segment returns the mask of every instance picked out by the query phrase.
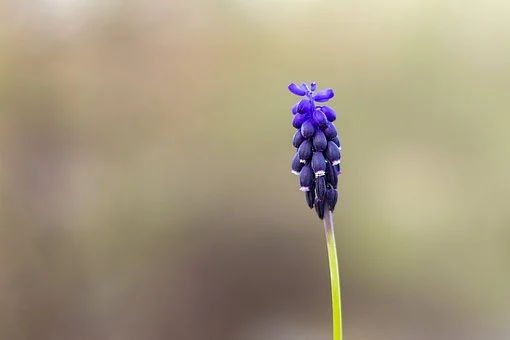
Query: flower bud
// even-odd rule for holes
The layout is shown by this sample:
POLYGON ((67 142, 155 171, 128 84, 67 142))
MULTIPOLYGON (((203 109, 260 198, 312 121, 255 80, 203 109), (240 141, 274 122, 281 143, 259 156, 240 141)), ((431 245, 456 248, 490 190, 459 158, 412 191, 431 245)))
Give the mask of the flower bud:
POLYGON ((298 149, 298 151, 299 157, 301 162, 305 163, 311 159, 312 157, 312 143, 310 140, 306 140, 301 143, 301 144, 298 149))
POLYGON ((328 124, 328 121, 326 116, 320 109, 316 109, 313 113, 313 119, 316 124, 321 128, 325 128, 328 124))
POLYGON ((306 114, 310 112, 312 107, 312 105, 310 101, 310 99, 302 99, 299 103, 297 109, 299 113, 306 114))
POLYGON ((313 124, 310 119, 304 122, 301 127, 301 132, 302 136, 306 139, 310 138, 314 135, 315 131, 315 128, 313 124))
POLYGON ((306 91, 299 86, 294 83, 290 83, 288 87, 289 91, 296 95, 300 96, 304 96, 306 93, 306 91))
POLYGON ((299 174, 304 165, 300 160, 299 156, 300 155, 296 152, 293 158, 292 163, 292 170, 291 172, 296 175, 300 175, 299 174))
POLYGON ((314 97, 314 100, 318 102, 325 102, 334 97, 334 92, 331 88, 327 89, 321 90, 316 93, 314 97))
POLYGON ((305 198, 307 203, 310 208, 313 208, 315 200, 315 190, 314 190, 311 188, 310 188, 311 190, 305 192, 305 198))
POLYGON ((341 167, 340 162, 338 165, 337 163, 334 167, 338 174, 339 174, 343 173, 341 171, 341 167))
POLYGON ((322 106, 320 109, 326 116, 329 122, 332 122, 336 120, 336 113, 333 109, 328 106, 322 106))
POLYGON ((313 146, 316 151, 323 151, 326 149, 328 141, 327 140, 324 134, 321 130, 317 130, 313 138, 313 146))
POLYGON ((339 139, 337 135, 336 137, 335 137, 332 139, 330 140, 332 141, 338 146, 341 151, 341 144, 339 139))
POLYGON ((334 142, 330 141, 329 140, 327 147, 325 151, 325 155, 328 160, 329 161, 334 165, 339 164, 341 156, 340 151, 338 147, 334 142))
POLYGON ((327 139, 330 140, 337 136, 337 131, 335 126, 331 123, 329 123, 323 130, 324 133, 327 139))
POLYGON ((305 114, 301 114, 299 113, 295 115, 293 121, 293 126, 298 129, 301 128, 302 124, 307 120, 308 120, 308 116, 305 114))
POLYGON ((298 108, 299 102, 298 102, 293 105, 291 111, 292 109, 292 114, 295 115, 298 113, 298 108))
POLYGON ((295 134, 294 134, 292 143, 295 148, 298 148, 305 139, 302 135, 300 129, 296 130, 295 134))
POLYGON ((324 156, 322 152, 314 152, 312 158, 311 165, 316 177, 324 176, 325 174, 326 166, 326 162, 324 156))
POLYGON ((314 174, 312 169, 309 165, 305 165, 301 170, 299 177, 300 183, 300 190, 303 191, 309 191, 311 186, 312 186, 314 178, 314 174))
POLYGON ((325 201, 318 198, 316 198, 315 201, 315 209, 318 216, 321 220, 324 218, 325 210, 325 201))
POLYGON ((331 185, 332 187, 336 189, 338 184, 338 174, 334 166, 329 162, 327 162, 326 167, 326 179, 327 183, 331 185))
POLYGON ((326 195, 326 201, 331 211, 334 211, 338 198, 338 191, 335 189, 328 189, 326 195))
POLYGON ((326 181, 324 176, 323 176, 316 178, 316 194, 318 198, 323 199, 325 196, 327 188, 326 185, 326 181))

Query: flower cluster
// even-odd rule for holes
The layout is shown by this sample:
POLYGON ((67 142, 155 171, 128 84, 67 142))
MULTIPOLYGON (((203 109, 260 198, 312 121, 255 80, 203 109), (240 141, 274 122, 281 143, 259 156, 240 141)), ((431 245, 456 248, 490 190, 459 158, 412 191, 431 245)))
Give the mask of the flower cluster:
POLYGON ((300 86, 293 83, 288 86, 290 92, 303 98, 292 107, 293 119, 293 126, 297 129, 294 135, 292 143, 297 150, 292 162, 292 173, 299 175, 300 190, 304 192, 307 204, 311 208, 315 207, 316 212, 320 219, 324 218, 326 207, 333 211, 338 198, 337 188, 340 171, 341 147, 336 128, 332 123, 336 118, 336 112, 327 105, 316 105, 316 103, 324 103, 334 97, 333 89, 326 89, 315 92, 317 86, 314 81, 309 86, 304 83, 300 86))

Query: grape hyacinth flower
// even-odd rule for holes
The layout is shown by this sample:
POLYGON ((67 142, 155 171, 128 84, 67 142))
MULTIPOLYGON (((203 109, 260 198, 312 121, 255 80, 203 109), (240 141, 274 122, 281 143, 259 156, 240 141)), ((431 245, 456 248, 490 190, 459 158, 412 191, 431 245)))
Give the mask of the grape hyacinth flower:
POLYGON ((331 283, 333 323, 333 340, 342 340, 342 322, 340 284, 337 255, 332 213, 337 203, 338 197, 338 177, 340 173, 341 153, 341 146, 336 127, 332 124, 336 119, 336 113, 331 107, 322 104, 334 97, 334 90, 328 89, 316 91, 318 85, 314 81, 308 86, 305 82, 299 86, 293 82, 287 87, 292 93, 303 98, 292 106, 293 120, 292 124, 296 130, 294 134, 292 143, 296 150, 292 162, 292 173, 299 176, 300 190, 304 192, 307 205, 311 208, 315 208, 317 216, 324 222, 327 244, 331 283))
POLYGON ((300 190, 304 192, 306 201, 310 208, 315 208, 317 214, 320 219, 324 218, 326 209, 333 211, 336 205, 338 196, 337 187, 338 181, 337 177, 340 173, 341 147, 336 128, 333 123, 336 119, 336 113, 331 107, 321 104, 333 98, 334 94, 332 89, 321 90, 316 92, 316 83, 298 85, 291 83, 288 88, 293 94, 304 97, 292 107, 293 119, 293 126, 297 129, 294 135, 292 143, 297 150, 292 163, 292 173, 299 175, 300 190))

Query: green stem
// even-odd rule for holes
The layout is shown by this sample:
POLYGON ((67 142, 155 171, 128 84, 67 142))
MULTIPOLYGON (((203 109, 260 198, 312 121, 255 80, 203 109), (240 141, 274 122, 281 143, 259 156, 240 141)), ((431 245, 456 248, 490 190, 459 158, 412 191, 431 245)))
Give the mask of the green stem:
POLYGON ((331 284, 332 307, 333 329, 333 340, 342 340, 342 322, 341 303, 340 282, 338 264, 336 245, 334 231, 333 218, 332 213, 327 206, 326 209, 324 219, 324 225, 325 229, 328 253, 331 284))

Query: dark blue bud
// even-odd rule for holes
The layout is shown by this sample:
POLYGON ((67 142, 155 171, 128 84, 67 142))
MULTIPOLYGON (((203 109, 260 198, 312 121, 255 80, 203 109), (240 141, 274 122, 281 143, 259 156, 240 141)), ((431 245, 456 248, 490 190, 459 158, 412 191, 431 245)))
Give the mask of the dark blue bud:
POLYGON ((293 119, 293 123, 292 123, 294 127, 298 129, 301 128, 302 124, 309 118, 308 115, 304 114, 299 114, 299 113, 295 115, 293 119))
POLYGON ((299 103, 297 108, 298 112, 303 114, 310 113, 311 109, 312 109, 312 105, 309 99, 302 99, 299 103))
POLYGON ((330 141, 329 140, 327 147, 325 151, 325 155, 328 160, 329 161, 334 165, 339 164, 341 156, 340 151, 338 147, 334 142, 330 141))
POLYGON ((305 139, 302 135, 300 129, 296 130, 295 134, 294 134, 292 143, 294 147, 298 148, 305 139))
POLYGON ((322 152, 314 152, 312 158, 311 165, 316 177, 324 176, 325 174, 326 166, 326 162, 324 156, 322 152))
POLYGON ((305 193, 305 198, 307 203, 310 208, 313 208, 315 200, 315 190, 312 189, 306 192, 305 193))
POLYGON ((326 116, 321 110, 317 109, 313 112, 313 119, 314 121, 320 128, 324 128, 328 125, 328 121, 326 116))
POLYGON ((333 141, 339 148, 341 151, 341 144, 339 139, 337 135, 335 138, 331 139, 331 141, 333 141))
POLYGON ((331 108, 327 106, 323 106, 322 105, 321 110, 326 116, 328 120, 328 121, 332 122, 336 120, 336 112, 331 108))
POLYGON ((289 91, 296 95, 300 96, 304 96, 307 92, 299 86, 294 83, 290 83, 288 87, 289 91))
POLYGON ((315 203, 315 209, 318 216, 321 220, 324 218, 325 210, 325 201, 318 198, 316 198, 315 203))
POLYGON ((307 120, 302 124, 301 129, 301 133, 303 137, 307 139, 312 137, 313 136, 315 132, 315 128, 311 120, 307 120))
POLYGON ((337 136, 337 131, 335 126, 333 125, 335 124, 329 123, 326 128, 323 129, 323 131, 327 139, 330 140, 337 136))
POLYGON ((311 159, 312 157, 312 143, 310 140, 306 140, 301 143, 301 144, 298 149, 298 151, 299 157, 301 162, 305 163, 311 159))
POLYGON ((326 201, 331 211, 334 211, 338 198, 338 193, 336 189, 328 189, 326 195, 326 201))
POLYGON ((334 167, 338 174, 339 174, 343 173, 341 171, 341 167, 340 162, 338 165, 337 163, 334 167))
POLYGON ((316 194, 319 199, 323 199, 325 197, 327 189, 326 185, 326 181, 324 176, 323 176, 316 178, 316 194))
POLYGON ((338 173, 334 166, 329 162, 327 162, 326 167, 326 179, 327 183, 331 185, 332 187, 336 189, 338 184, 338 173))
POLYGON ((313 138, 313 146, 316 151, 323 151, 326 149, 328 141, 327 141, 326 137, 322 131, 321 130, 317 130, 313 138))
POLYGON ((298 108, 299 102, 295 103, 292 107, 292 114, 294 115, 298 113, 298 108))
POLYGON ((315 91, 317 87, 317 86, 316 82, 312 82, 310 86, 311 91, 315 91))
POLYGON ((325 102, 334 97, 334 91, 330 88, 329 88, 317 92, 314 97, 314 100, 318 102, 325 102))
POLYGON ((312 169, 309 165, 305 165, 301 170, 299 177, 300 183, 300 190, 303 191, 309 191, 313 184, 314 178, 314 174, 312 169))
POLYGON ((300 160, 299 156, 300 155, 296 152, 293 158, 292 163, 292 170, 291 172, 296 175, 300 175, 299 174, 302 169, 304 165, 300 160))

